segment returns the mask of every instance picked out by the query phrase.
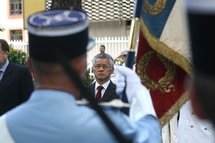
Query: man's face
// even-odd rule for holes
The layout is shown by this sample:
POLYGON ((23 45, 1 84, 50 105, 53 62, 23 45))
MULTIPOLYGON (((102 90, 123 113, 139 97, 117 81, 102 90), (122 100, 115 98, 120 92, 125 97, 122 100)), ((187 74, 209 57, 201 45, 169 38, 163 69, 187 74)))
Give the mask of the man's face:
POLYGON ((110 75, 113 73, 114 69, 113 67, 110 67, 110 64, 109 59, 104 59, 99 58, 97 59, 96 59, 94 67, 93 65, 93 70, 92 70, 95 76, 97 82, 100 83, 104 83, 109 80, 110 80, 110 75))
POLYGON ((100 52, 103 53, 105 52, 105 48, 104 47, 100 47, 100 52))
POLYGON ((0 68, 5 64, 8 58, 8 51, 4 52, 6 51, 2 51, 1 44, 0 45, 0 68))

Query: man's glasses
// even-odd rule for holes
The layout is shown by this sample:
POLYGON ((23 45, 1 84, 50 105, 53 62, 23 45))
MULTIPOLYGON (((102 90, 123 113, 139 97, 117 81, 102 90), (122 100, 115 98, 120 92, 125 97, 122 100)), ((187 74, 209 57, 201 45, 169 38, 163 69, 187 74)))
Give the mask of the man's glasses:
POLYGON ((103 69, 107 69, 111 67, 108 65, 94 65, 96 66, 92 66, 94 67, 92 68, 99 69, 102 67, 103 69))

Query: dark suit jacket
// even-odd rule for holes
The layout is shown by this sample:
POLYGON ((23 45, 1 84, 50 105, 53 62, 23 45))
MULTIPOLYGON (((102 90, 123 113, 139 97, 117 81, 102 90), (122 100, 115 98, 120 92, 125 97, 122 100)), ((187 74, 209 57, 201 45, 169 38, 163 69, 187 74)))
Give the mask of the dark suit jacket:
MULTIPOLYGON (((111 80, 100 102, 108 102, 114 99, 119 99, 119 97, 116 93, 115 90, 116 92, 116 86, 111 80)), ((92 96, 94 97, 91 97, 95 99, 95 82, 92 84, 87 86, 87 87, 91 93, 92 96)), ((82 93, 80 94, 80 98, 83 98, 84 97, 82 93)))
POLYGON ((6 69, 4 74, 0 83, 0 115, 1 115, 20 104, 28 99, 30 95, 34 88, 32 77, 27 67, 22 65, 15 64, 10 62, 7 68, 6 69))

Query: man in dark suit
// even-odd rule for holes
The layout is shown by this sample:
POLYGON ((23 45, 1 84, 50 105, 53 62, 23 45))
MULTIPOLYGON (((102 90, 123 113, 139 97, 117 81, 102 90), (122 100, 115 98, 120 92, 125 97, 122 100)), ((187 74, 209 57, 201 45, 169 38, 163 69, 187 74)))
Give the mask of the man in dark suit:
POLYGON ((27 67, 23 65, 20 65, 9 62, 8 58, 9 52, 9 48, 8 44, 5 40, 1 39, 0 40, 0 116, 6 112, 10 110, 28 99, 30 95, 34 88, 34 87, 31 75, 27 67))
MULTIPOLYGON (((94 97, 92 98, 96 98, 97 102, 108 102, 114 99, 118 99, 119 98, 115 91, 116 90, 116 86, 110 79, 111 74, 113 74, 114 68, 114 63, 113 59, 109 54, 103 53, 98 53, 93 59, 92 64, 93 62, 92 72, 94 73, 95 77, 95 82, 87 87, 88 87, 94 97), (99 89, 100 88, 102 89, 99 89)), ((82 94, 81 97, 84 97, 82 94)))
MULTIPOLYGON (((101 99, 99 102, 108 102, 114 99, 118 99, 119 98, 117 94, 115 93, 116 87, 116 86, 110 79, 110 82, 101 99)), ((94 83, 88 86, 89 90, 93 93, 91 94, 96 96, 96 89, 95 85, 96 87, 96 82, 94 82, 94 83)))

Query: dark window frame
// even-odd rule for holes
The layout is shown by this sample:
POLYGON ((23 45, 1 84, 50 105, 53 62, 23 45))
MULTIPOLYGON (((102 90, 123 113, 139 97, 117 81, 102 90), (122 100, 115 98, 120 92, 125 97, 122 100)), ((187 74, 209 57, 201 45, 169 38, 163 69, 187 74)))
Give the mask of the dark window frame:
POLYGON ((19 29, 15 30, 10 30, 10 40, 23 40, 23 31, 19 29))
POLYGON ((22 15, 23 11, 22 8, 22 0, 10 0, 10 15, 13 16, 17 16, 22 15))

